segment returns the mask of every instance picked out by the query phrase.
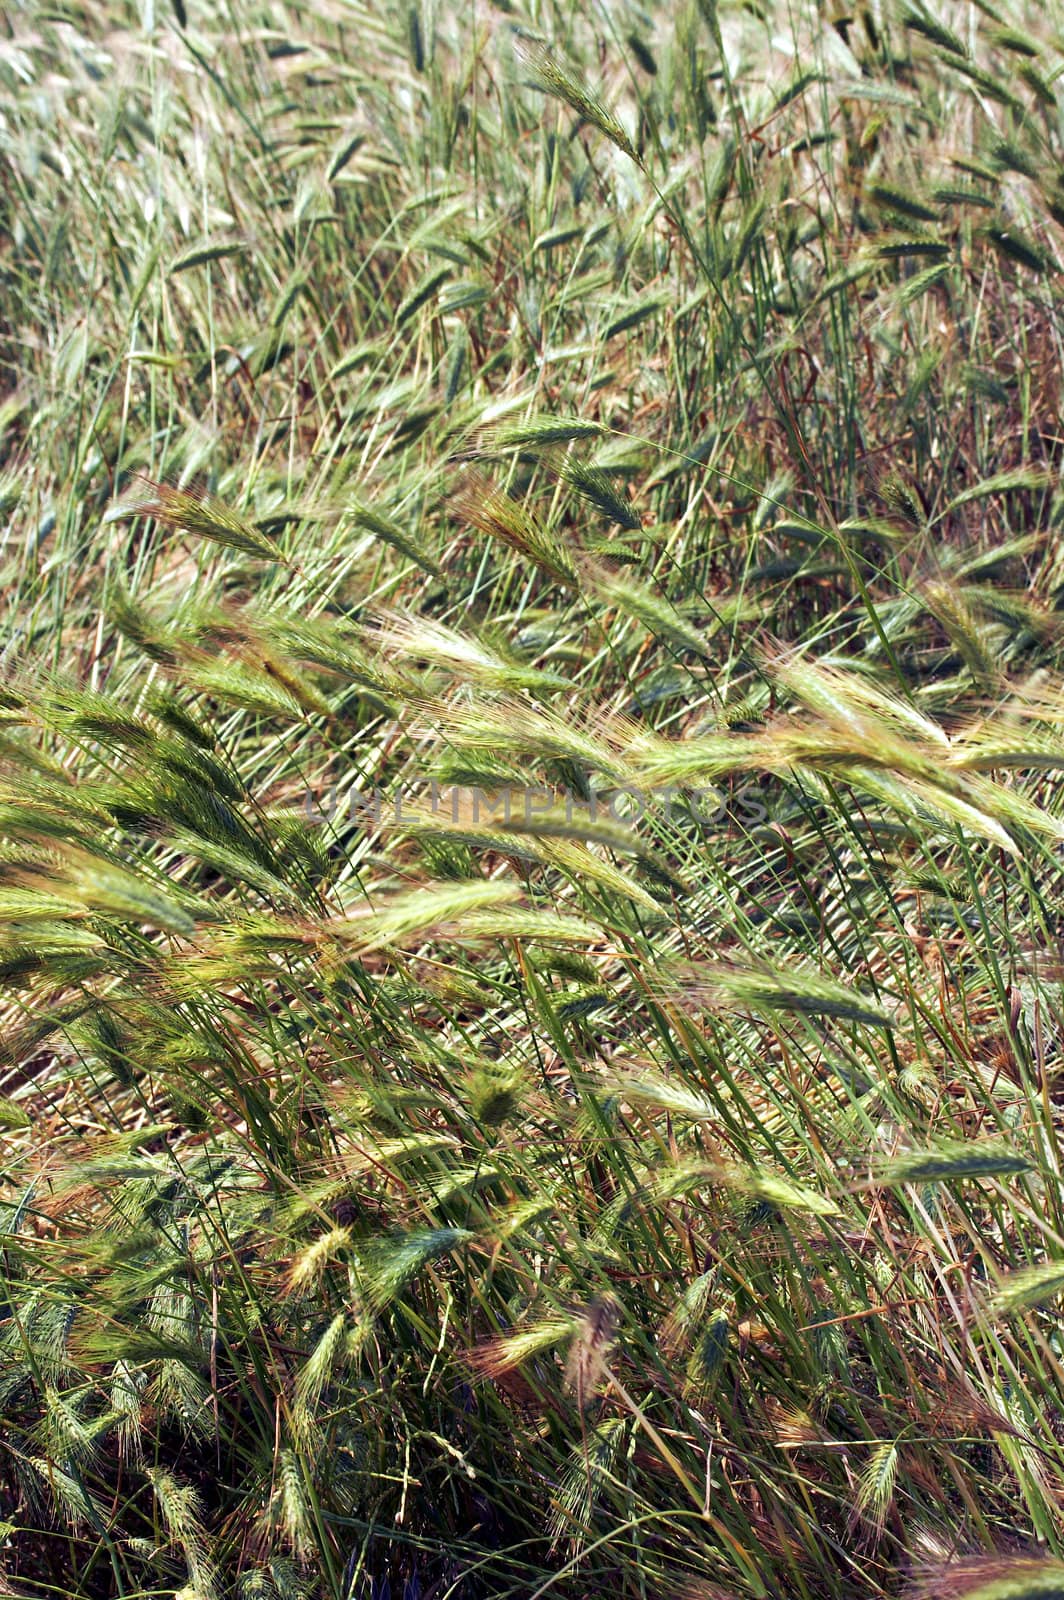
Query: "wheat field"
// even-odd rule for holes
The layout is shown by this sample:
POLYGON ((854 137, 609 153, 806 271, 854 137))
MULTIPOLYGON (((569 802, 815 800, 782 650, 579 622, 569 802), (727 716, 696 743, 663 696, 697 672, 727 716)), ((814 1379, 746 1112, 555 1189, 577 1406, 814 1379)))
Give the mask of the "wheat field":
POLYGON ((414 0, 389 9, 352 0, 8 0, 0 33, 0 1593, 33 1600, 1051 1600, 1064 1597, 1064 482, 1064 8, 1018 0, 414 0))

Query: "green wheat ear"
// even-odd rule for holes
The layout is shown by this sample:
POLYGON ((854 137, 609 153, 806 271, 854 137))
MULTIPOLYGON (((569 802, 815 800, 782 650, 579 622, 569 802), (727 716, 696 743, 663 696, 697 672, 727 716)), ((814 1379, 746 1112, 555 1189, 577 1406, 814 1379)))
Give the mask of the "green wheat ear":
POLYGON ((128 507, 128 514, 154 517, 165 525, 242 553, 281 563, 287 559, 275 543, 247 520, 213 497, 196 494, 144 479, 151 494, 128 507))
POLYGON ((921 1576, 919 1594, 928 1596, 949 1595, 952 1600, 1064 1600, 1064 1563, 1047 1557, 1030 1557, 996 1553, 989 1555, 959 1559, 935 1570, 927 1569, 921 1576))
POLYGON ((592 505, 610 521, 630 530, 639 530, 643 522, 626 494, 616 489, 608 473, 573 457, 567 457, 558 466, 559 476, 584 499, 592 505))
POLYGON ((907 1151, 882 1163, 878 1169, 877 1181, 885 1186, 954 1182, 960 1180, 1016 1175, 1030 1171, 1033 1165, 1031 1158, 1009 1145, 992 1141, 965 1143, 944 1141, 934 1148, 907 1151))
POLYGON ((508 448, 540 449, 590 438, 602 438, 610 431, 602 424, 593 420, 574 417, 543 415, 528 417, 524 422, 491 424, 482 431, 481 444, 485 450, 504 450, 508 448))
POLYGON ((989 1306, 993 1312, 1000 1315, 1008 1315, 1049 1304, 1064 1293, 1064 1261, 1053 1260, 1002 1275, 989 1306))
POLYGON ((519 34, 514 42, 514 56, 529 70, 537 86, 570 106, 581 119, 595 127, 619 149, 638 164, 640 159, 624 128, 602 103, 565 68, 542 42, 519 34))

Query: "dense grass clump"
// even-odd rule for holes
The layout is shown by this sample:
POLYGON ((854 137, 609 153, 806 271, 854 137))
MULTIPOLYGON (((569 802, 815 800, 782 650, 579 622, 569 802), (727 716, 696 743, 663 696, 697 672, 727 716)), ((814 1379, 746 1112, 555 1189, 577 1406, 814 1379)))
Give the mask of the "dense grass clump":
POLYGON ((99 1600, 489 1600, 830 1600, 1064 1596, 1064 959, 1064 515, 1061 340, 1064 335, 1064 17, 1044 5, 882 3, 409 5, 14 0, 0 19, 0 971, 1 977, 0 1517, 5 1594, 99 1600))

